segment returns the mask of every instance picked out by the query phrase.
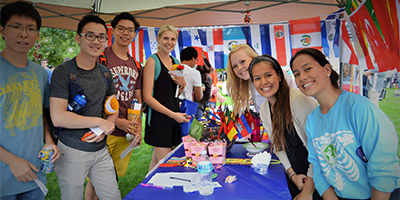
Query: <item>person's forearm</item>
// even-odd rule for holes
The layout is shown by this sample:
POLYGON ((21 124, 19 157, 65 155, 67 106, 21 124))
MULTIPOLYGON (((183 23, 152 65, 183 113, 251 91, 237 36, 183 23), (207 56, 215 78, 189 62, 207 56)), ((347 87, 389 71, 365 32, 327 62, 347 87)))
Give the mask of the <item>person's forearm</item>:
POLYGON ((109 115, 106 117, 106 120, 110 121, 114 123, 115 123, 118 118, 119 113, 119 109, 116 113, 109 115))
POLYGON ((15 160, 15 159, 17 156, 8 151, 1 146, 0 147, 0 161, 4 162, 5 164, 10 165, 13 160, 15 160))
POLYGON ((47 144, 54 144, 53 138, 52 138, 51 134, 49 118, 49 109, 43 109, 43 129, 44 143, 47 144))
POLYGON ((323 199, 326 200, 338 200, 338 198, 333 188, 334 187, 329 187, 322 195, 323 199))
POLYGON ((72 112, 68 111, 64 111, 64 112, 56 114, 52 114, 52 119, 56 119, 57 120, 53 120, 54 126, 58 127, 62 127, 66 128, 75 129, 88 128, 100 126, 103 119, 99 117, 92 117, 82 116, 72 112))
POLYGON ((371 200, 388 200, 390 197, 391 193, 388 193, 379 191, 372 187, 371 200))
POLYGON ((311 194, 311 195, 313 194, 315 190, 315 186, 313 180, 313 178, 307 176, 303 189, 303 193, 304 192, 307 194, 311 194))

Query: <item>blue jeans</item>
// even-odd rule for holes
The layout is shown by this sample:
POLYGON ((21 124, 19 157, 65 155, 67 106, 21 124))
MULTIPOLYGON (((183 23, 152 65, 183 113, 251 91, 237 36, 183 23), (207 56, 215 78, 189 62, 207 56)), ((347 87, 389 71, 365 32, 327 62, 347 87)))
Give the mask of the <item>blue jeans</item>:
POLYGON ((44 194, 43 193, 40 189, 39 186, 38 188, 22 193, 18 194, 1 197, 1 200, 44 200, 45 198, 44 194))

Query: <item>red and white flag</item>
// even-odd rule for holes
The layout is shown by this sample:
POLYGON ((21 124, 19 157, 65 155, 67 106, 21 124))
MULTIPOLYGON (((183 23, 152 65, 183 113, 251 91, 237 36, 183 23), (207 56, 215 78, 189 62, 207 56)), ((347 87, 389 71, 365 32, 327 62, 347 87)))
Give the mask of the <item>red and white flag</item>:
MULTIPOLYGON (((379 0, 372 0, 373 5, 375 13, 379 23, 380 28, 383 38, 384 46, 387 56, 393 60, 389 61, 392 63, 400 63, 400 57, 399 44, 397 39, 396 41, 396 30, 393 28, 395 27, 394 23, 398 23, 398 22, 399 21, 394 19, 393 24, 389 13, 390 12, 400 12, 396 7, 392 8, 389 9, 388 5, 387 3, 383 3, 379 0)), ((397 70, 400 70, 400 64, 397 65, 397 70)), ((399 4, 399 0, 395 1, 399 4)), ((391 69, 387 69, 389 70, 393 69, 392 67, 391 69)), ((391 1, 393 0, 389 0, 387 1, 391 1)), ((400 15, 400 13, 396 14, 400 15)), ((397 29, 397 33, 398 35, 398 31, 397 29)), ((398 24, 397 25, 398 28, 398 24)))
POLYGON ((359 63, 352 44, 349 36, 348 31, 345 25, 345 21, 340 21, 341 25, 340 33, 341 37, 340 42, 340 62, 347 63, 355 65, 359 65, 359 63))
POLYGON ((319 50, 322 51, 321 36, 321 26, 320 17, 315 17, 311 18, 296 20, 289 20, 291 38, 292 48, 292 53, 293 55, 298 51, 304 48, 314 48, 319 50))
POLYGON ((289 65, 291 57, 290 37, 289 32, 289 25, 287 24, 272 24, 269 26, 270 36, 271 52, 271 56, 277 59, 281 66, 285 66, 289 65))
POLYGON ((143 31, 144 33, 143 29, 140 29, 137 33, 135 38, 131 44, 129 45, 128 50, 130 55, 136 60, 142 63, 143 63, 144 56, 143 53, 143 31))
POLYGON ((113 44, 113 40, 112 27, 111 25, 107 25, 107 35, 108 39, 106 45, 107 46, 111 46, 113 44))
MULTIPOLYGON (((388 7, 387 6, 390 16, 390 20, 392 24, 396 41, 396 42, 400 49, 400 1, 398 0, 386 0, 388 7)), ((374 0, 373 3, 375 2, 374 0)), ((375 7, 375 4, 374 5, 375 7)))
MULTIPOLYGON (((390 52, 378 30, 364 3, 362 3, 349 17, 353 24, 353 25, 357 32, 362 29, 366 39, 373 54, 376 62, 379 68, 379 72, 382 72, 394 69, 399 66, 393 65, 393 63, 398 63, 398 57, 390 52)), ((362 36, 361 39, 359 38, 361 44, 364 38, 362 36)))

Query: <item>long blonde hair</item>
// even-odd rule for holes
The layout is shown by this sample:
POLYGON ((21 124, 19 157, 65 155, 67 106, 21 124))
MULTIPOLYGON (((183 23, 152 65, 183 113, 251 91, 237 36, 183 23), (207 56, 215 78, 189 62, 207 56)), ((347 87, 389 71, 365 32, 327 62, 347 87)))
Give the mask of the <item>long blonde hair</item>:
POLYGON ((243 50, 247 55, 253 59, 259 55, 251 48, 251 47, 246 44, 240 44, 236 46, 235 46, 229 54, 228 58, 227 67, 227 85, 228 93, 232 100, 233 104, 233 111, 235 114, 239 114, 243 112, 245 108, 249 108, 249 103, 251 94, 250 93, 251 88, 250 87, 250 78, 249 80, 245 80, 241 79, 234 73, 231 62, 231 58, 232 54, 240 50, 243 50))

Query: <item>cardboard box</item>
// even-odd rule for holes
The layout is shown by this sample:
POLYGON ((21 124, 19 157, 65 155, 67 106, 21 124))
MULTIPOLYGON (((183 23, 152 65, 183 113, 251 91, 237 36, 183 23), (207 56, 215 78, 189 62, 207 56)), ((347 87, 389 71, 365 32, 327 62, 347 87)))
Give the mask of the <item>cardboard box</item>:
POLYGON ((198 142, 195 144, 190 146, 190 150, 193 161, 198 162, 198 160, 200 156, 200 154, 202 150, 206 150, 207 146, 208 143, 202 142, 198 142))
POLYGON ((197 144, 197 143, 196 139, 192 137, 189 135, 182 137, 183 144, 185 151, 185 156, 188 157, 192 157, 191 150, 190 152, 190 147, 195 144, 197 144))
POLYGON ((226 142, 218 141, 211 143, 210 144, 208 147, 208 152, 210 160, 212 163, 213 164, 224 164, 226 155, 226 142))

